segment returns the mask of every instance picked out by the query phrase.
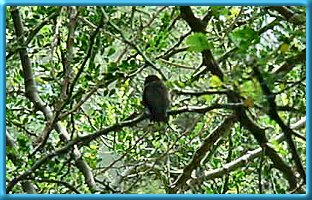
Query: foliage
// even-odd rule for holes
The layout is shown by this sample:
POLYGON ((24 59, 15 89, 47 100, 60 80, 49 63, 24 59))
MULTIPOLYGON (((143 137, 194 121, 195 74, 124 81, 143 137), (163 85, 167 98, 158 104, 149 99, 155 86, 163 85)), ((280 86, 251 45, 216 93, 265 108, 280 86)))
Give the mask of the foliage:
POLYGON ((305 155, 306 149, 304 121, 306 112, 305 18, 305 7, 220 7, 158 7, 152 6, 136 7, 64 7, 35 6, 31 7, 7 7, 6 12, 6 78, 7 193, 193 193, 301 193, 305 190, 300 163, 294 160, 294 150, 298 153, 300 161, 305 169, 306 161, 305 155), (170 120, 168 124, 150 122, 141 103, 144 79, 149 74, 155 74, 162 78, 171 92, 170 120), (295 148, 290 146, 289 135, 295 144, 295 148), (17 22, 20 18, 22 26, 17 22))

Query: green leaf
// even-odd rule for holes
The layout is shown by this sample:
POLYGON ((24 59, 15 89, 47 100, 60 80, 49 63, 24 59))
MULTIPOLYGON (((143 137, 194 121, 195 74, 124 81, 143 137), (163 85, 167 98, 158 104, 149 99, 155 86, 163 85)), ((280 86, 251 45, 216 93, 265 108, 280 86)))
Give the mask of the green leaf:
POLYGON ((218 87, 222 86, 222 82, 219 78, 219 77, 214 75, 210 77, 209 82, 211 84, 208 84, 212 87, 218 87))
POLYGON ((212 44, 208 42, 208 39, 206 35, 202 33, 194 33, 194 34, 188 37, 186 41, 186 43, 189 47, 189 51, 201 52, 208 49, 212 48, 212 44))
POLYGON ((109 49, 107 55, 108 57, 112 55, 116 52, 116 49, 112 47, 110 48, 109 49))
POLYGON ((256 31, 249 27, 242 27, 242 28, 235 30, 231 33, 230 34, 230 38, 236 46, 242 50, 247 50, 250 45, 254 42, 256 43, 260 41, 259 35, 258 35, 256 31))

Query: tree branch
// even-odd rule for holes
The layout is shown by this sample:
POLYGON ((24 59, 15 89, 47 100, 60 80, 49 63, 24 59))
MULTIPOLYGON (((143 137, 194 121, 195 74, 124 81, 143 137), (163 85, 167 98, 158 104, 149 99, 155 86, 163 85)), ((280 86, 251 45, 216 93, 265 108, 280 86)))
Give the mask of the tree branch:
MULTIPOLYGON (((201 52, 202 54, 202 66, 205 66, 205 70, 201 71, 201 73, 196 73, 196 75, 194 75, 193 80, 197 79, 203 74, 209 71, 214 75, 218 76, 222 81, 224 76, 224 75, 222 71, 215 60, 210 49, 206 49, 201 52)), ((181 6, 180 8, 181 16, 188 24, 193 32, 198 32, 205 33, 206 26, 207 24, 201 20, 195 17, 193 12, 189 6, 181 6)))
POLYGON ((228 131, 235 121, 236 120, 234 116, 229 116, 210 134, 205 138, 202 144, 195 152, 190 162, 184 167, 183 172, 170 187, 170 193, 176 193, 186 182, 191 176, 192 171, 196 168, 200 166, 200 163, 202 159, 204 159, 208 152, 216 141, 220 138, 224 137, 224 136, 228 131))
MULTIPOLYGON (((30 60, 25 46, 21 48, 20 47, 19 52, 23 69, 24 80, 25 88, 25 94, 28 99, 43 113, 47 121, 46 126, 44 129, 42 136, 44 140, 46 139, 55 124, 56 131, 63 135, 66 140, 70 142, 70 136, 65 128, 58 122, 56 120, 57 112, 55 116, 50 108, 50 107, 46 105, 40 97, 37 90, 36 84, 33 77, 32 70, 32 65, 30 60)), ((81 158, 81 154, 77 148, 78 147, 74 147, 73 155, 77 164, 78 169, 84 174, 85 180, 88 186, 92 189, 95 185, 95 182, 93 176, 87 163, 81 158), (88 173, 84 172, 88 171, 88 173)), ((20 38, 19 43, 23 45, 25 40, 24 36, 23 27, 19 13, 17 7, 11 7, 10 11, 13 19, 14 25, 15 30, 17 38, 20 38)), ((7 194, 17 182, 16 181, 20 179, 16 177, 10 182, 14 184, 7 188, 7 194)), ((32 170, 28 170, 22 174, 28 174, 32 170)), ((46 157, 47 159, 50 157, 46 157)))
POLYGON ((305 171, 298 153, 294 142, 292 138, 292 135, 296 135, 295 134, 291 128, 285 125, 285 124, 280 117, 277 112, 277 106, 275 102, 275 99, 276 95, 272 93, 272 92, 267 85, 264 79, 257 66, 256 65, 253 67, 253 71, 255 76, 259 82, 263 92, 266 97, 269 107, 268 116, 273 120, 280 126, 283 131, 285 135, 286 140, 290 148, 290 150, 293 159, 297 168, 297 169, 305 183, 306 179, 306 176, 305 171))

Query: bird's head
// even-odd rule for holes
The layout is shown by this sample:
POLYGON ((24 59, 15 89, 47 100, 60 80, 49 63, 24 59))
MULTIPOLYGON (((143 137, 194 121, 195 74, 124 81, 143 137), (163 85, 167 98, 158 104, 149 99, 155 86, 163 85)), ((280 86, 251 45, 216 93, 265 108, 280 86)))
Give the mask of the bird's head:
POLYGON ((156 81, 160 81, 160 78, 158 76, 154 75, 150 75, 146 77, 145 80, 144 85, 146 85, 152 82, 156 81))

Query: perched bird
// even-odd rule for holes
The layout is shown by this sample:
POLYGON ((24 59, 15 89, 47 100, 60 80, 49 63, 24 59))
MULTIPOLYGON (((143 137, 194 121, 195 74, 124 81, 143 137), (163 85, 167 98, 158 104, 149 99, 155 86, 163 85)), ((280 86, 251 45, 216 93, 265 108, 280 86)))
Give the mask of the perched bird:
POLYGON ((168 122, 168 119, 167 110, 169 106, 169 96, 168 91, 162 80, 155 75, 151 75, 147 76, 144 83, 143 98, 142 103, 148 110, 150 115, 150 119, 151 121, 162 122, 168 122))

